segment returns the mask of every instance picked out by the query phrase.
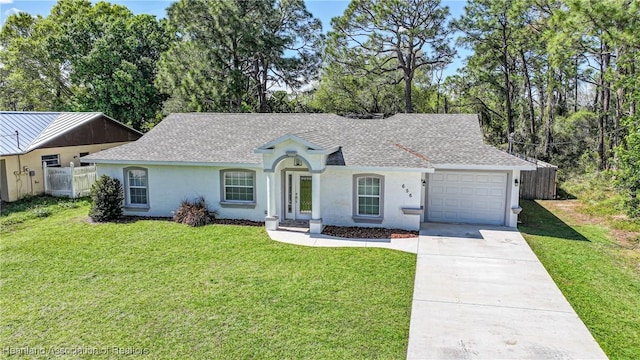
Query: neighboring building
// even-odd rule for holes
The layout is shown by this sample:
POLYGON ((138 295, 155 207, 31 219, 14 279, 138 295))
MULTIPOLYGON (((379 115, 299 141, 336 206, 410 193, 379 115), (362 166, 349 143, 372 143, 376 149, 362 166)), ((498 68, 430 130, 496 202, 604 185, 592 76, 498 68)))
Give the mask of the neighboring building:
POLYGON ((1 111, 0 116, 0 192, 2 201, 15 201, 27 195, 35 195, 44 193, 43 162, 49 166, 68 167, 72 161, 76 166, 80 166, 80 157, 102 150, 134 141, 141 137, 141 133, 101 113, 49 112, 9 112, 1 111))
POLYGON ((138 141, 90 155, 85 160, 98 164, 98 175, 105 174, 123 181, 125 189, 125 214, 147 216, 171 216, 182 200, 203 196, 211 208, 217 210, 220 217, 266 221, 267 228, 274 229, 283 220, 309 219, 311 233, 319 233, 324 225, 381 227, 415 229, 426 221, 494 224, 515 227, 520 209, 518 205, 518 184, 520 171, 536 169, 534 165, 483 143, 477 115, 445 115, 403 114, 384 119, 352 119, 330 114, 238 114, 191 113, 170 115, 138 141))

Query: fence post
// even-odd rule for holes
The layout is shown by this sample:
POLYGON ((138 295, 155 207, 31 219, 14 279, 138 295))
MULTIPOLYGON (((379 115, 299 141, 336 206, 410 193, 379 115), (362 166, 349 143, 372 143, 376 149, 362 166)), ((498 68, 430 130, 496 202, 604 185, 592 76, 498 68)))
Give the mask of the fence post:
POLYGON ((75 185, 75 178, 74 163, 70 161, 71 184, 71 189, 70 198, 76 198, 75 185))
POLYGON ((43 176, 44 184, 45 194, 48 194, 49 192, 49 185, 47 168, 47 163, 45 162, 42 163, 43 169, 43 176))

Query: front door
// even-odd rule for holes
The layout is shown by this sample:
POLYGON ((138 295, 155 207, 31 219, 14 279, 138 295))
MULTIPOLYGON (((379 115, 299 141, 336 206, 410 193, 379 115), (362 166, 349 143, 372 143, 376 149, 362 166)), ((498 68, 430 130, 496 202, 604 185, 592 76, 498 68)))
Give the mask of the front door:
POLYGON ((285 185, 285 205, 286 219, 296 220, 301 219, 310 219, 312 211, 312 178, 310 174, 301 172, 288 171, 284 173, 286 178, 285 185))

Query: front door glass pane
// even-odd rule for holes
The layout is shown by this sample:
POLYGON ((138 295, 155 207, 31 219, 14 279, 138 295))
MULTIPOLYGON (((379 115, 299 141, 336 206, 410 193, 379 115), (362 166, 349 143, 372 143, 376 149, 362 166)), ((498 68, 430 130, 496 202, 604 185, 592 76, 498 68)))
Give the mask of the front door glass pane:
POLYGON ((312 176, 300 176, 299 185, 300 183, 300 194, 299 198, 300 206, 300 213, 311 213, 312 209, 312 176))
POLYGON ((293 191, 293 187, 292 174, 288 174, 287 179, 287 190, 288 194, 287 199, 287 213, 292 213, 293 191))

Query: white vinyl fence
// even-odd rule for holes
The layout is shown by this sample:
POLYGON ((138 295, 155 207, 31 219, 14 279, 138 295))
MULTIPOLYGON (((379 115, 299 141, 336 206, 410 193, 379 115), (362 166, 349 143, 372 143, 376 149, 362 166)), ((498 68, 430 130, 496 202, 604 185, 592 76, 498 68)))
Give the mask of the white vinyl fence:
POLYGON ((48 167, 43 162, 44 172, 44 179, 45 193, 53 196, 62 197, 76 198, 85 196, 89 196, 91 187, 97 179, 97 171, 95 165, 91 166, 74 167, 73 161, 70 167, 48 167))

